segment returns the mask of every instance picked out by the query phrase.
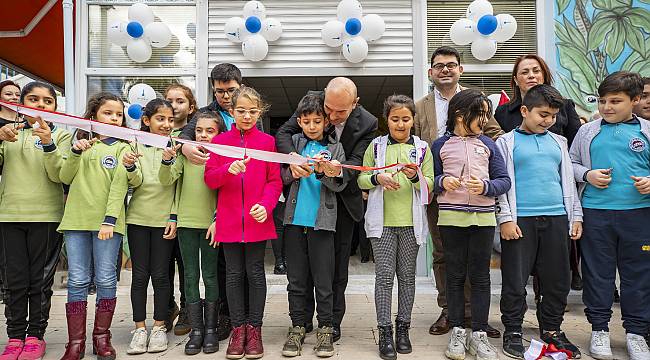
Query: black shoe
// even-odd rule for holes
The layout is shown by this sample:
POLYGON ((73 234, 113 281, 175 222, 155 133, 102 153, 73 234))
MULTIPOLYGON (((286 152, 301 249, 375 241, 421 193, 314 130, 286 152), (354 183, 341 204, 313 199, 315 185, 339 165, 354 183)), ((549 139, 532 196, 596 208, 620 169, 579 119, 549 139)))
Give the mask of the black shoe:
POLYGON ((620 295, 618 289, 615 288, 614 297, 614 302, 616 303, 620 303, 620 295))
POLYGON ((165 321, 166 331, 169 332, 173 329, 174 322, 177 317, 179 316, 180 310, 178 306, 174 301, 168 310, 167 318, 165 321))
POLYGON ((277 263, 274 268, 274 274, 279 275, 286 275, 287 272, 286 265, 282 262, 278 263, 277 263))
POLYGON ((548 344, 553 344, 559 350, 567 350, 571 352, 572 356, 571 358, 577 359, 581 359, 581 354, 579 349, 567 339, 565 334, 561 331, 556 331, 552 332, 544 332, 541 336, 541 340, 548 344))
POLYGON ((97 288, 95 283, 91 283, 89 286, 88 291, 88 295, 95 295, 97 292, 97 288))
POLYGON ((341 336, 341 330, 340 325, 334 325, 333 327, 332 338, 333 342, 337 342, 340 340, 341 336))
POLYGON ((392 325, 387 326, 378 326, 379 334, 379 353, 381 358, 385 360, 395 360, 397 357, 397 353, 395 350, 395 346, 393 338, 393 332, 392 325))
POLYGON ((497 338, 497 339, 501 337, 501 332, 497 329, 488 324, 486 329, 486 333, 489 338, 497 338))
POLYGON ((396 351, 401 354, 407 354, 412 352, 412 346, 410 341, 409 334, 410 323, 397 320, 396 319, 395 336, 396 351))
POLYGON ((571 289, 574 290, 578 291, 583 289, 583 284, 582 279, 579 273, 577 272, 573 272, 572 275, 571 285, 571 289))
POLYGON ((189 339, 185 346, 184 351, 186 355, 194 355, 199 353, 202 351, 204 332, 204 326, 203 305, 202 301, 198 301, 198 302, 186 304, 186 309, 189 319, 190 324, 192 329, 189 335, 189 339))
POLYGON ((313 322, 309 322, 305 324, 305 333, 311 333, 314 329, 314 327, 313 322))
POLYGON ((224 314, 219 314, 218 327, 218 337, 219 341, 222 341, 228 339, 232 330, 232 327, 231 322, 229 316, 228 316, 224 314))
POLYGON ((370 260, 370 256, 368 255, 362 255, 361 259, 361 263, 368 263, 370 260))
POLYGON ((219 351, 218 328, 219 301, 212 302, 205 301, 204 312, 204 334, 202 346, 204 353, 213 353, 219 351))
POLYGON ((524 359, 524 355, 525 349, 522 342, 522 334, 517 332, 505 332, 503 336, 503 345, 502 349, 504 354, 509 357, 517 359, 524 359))
POLYGON ((189 319, 186 308, 181 308, 179 314, 178 319, 175 325, 174 326, 174 334, 177 336, 182 336, 188 334, 191 330, 191 326, 189 320, 189 319))

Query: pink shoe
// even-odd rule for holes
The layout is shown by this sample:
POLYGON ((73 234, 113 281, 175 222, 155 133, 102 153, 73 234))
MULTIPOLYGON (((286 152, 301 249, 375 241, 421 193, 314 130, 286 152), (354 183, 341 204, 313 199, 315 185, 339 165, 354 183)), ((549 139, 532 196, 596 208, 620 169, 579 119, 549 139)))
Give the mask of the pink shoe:
POLYGON ((22 351, 24 344, 22 340, 16 339, 9 339, 9 340, 3 352, 0 356, 0 360, 17 360, 22 351))
POLYGON ((45 354, 46 348, 46 344, 44 340, 40 340, 35 337, 27 337, 22 351, 16 360, 38 360, 42 359, 45 354))

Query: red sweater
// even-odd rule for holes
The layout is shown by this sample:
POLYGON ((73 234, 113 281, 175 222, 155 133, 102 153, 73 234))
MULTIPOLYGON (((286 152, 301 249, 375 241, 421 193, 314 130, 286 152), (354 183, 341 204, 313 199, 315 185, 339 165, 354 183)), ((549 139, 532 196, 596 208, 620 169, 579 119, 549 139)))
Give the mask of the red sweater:
MULTIPOLYGON (((235 159, 211 153, 205 168, 204 179, 209 188, 218 190, 218 195, 216 217, 216 241, 228 243, 241 242, 257 242, 277 238, 273 218, 273 212, 282 191, 282 184, 279 164, 252 159, 247 164, 245 172, 235 176, 228 172, 229 167, 235 159), (260 224, 249 214, 250 210, 256 203, 265 207, 267 214, 267 219, 260 224)), ((232 130, 223 133, 213 138, 212 143, 276 152, 274 138, 254 128, 247 131, 242 135, 240 131, 233 126, 232 130)))

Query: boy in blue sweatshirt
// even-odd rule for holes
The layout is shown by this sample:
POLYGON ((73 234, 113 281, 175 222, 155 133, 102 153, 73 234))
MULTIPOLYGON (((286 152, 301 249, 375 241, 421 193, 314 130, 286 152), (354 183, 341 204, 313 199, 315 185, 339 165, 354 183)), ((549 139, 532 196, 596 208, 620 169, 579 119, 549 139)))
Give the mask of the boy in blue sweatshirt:
POLYGON ((650 360, 650 352, 643 336, 647 334, 650 323, 650 308, 643 300, 650 299, 650 233, 647 222, 650 217, 650 122, 640 120, 633 113, 633 108, 639 101, 644 88, 641 77, 635 73, 621 71, 609 75, 599 86, 599 111, 603 118, 586 124, 581 127, 571 147, 574 175, 582 194, 582 203, 584 214, 584 231, 582 239, 582 269, 584 280, 583 301, 586 307, 585 314, 592 327, 590 350, 591 356, 597 359, 612 359, 608 324, 611 317, 617 267, 620 278, 620 304, 630 360, 650 360))

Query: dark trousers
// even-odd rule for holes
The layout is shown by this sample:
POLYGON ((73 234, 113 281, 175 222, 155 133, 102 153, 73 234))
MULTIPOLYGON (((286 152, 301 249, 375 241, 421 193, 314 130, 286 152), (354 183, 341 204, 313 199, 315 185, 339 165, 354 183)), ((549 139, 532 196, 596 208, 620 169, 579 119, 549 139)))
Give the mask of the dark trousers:
POLYGON ((650 322, 650 308, 647 304, 647 299, 650 299, 650 228, 648 224, 650 217, 650 208, 627 210, 597 210, 584 208, 583 236, 581 240, 583 284, 584 285, 582 298, 585 305, 585 313, 593 331, 608 331, 608 324, 612 313, 617 265, 620 279, 620 303, 623 325, 628 333, 644 336, 648 334, 650 322))
POLYGON ((224 255, 223 246, 217 247, 218 251, 217 262, 215 265, 217 268, 217 280, 219 292, 220 312, 222 314, 229 316, 230 312, 229 311, 227 294, 226 287, 226 263, 224 255))
POLYGON ((287 250, 287 274, 289 282, 287 288, 288 292, 289 308, 293 326, 302 326, 313 320, 306 318, 306 303, 307 293, 312 293, 312 285, 315 289, 318 326, 332 326, 332 317, 333 299, 332 282, 334 274, 334 232, 289 225, 285 227, 285 239, 287 250))
POLYGON ((52 286, 62 244, 62 235, 56 231, 59 223, 0 223, 0 275, 5 296, 5 314, 8 338, 24 340, 26 336, 36 337, 42 339, 48 324, 51 302, 52 286))
POLYGON ((284 240, 284 230, 283 219, 285 210, 285 206, 284 202, 278 202, 273 212, 273 216, 276 230, 277 238, 272 241, 272 247, 276 265, 285 262, 286 253, 285 248, 286 248, 284 240))
POLYGON ((522 322, 527 309, 526 300, 526 284, 531 273, 537 273, 541 299, 537 305, 537 315, 540 331, 555 331, 560 330, 570 288, 570 240, 568 236, 568 216, 518 217, 517 223, 523 234, 523 238, 512 240, 501 239, 501 255, 502 289, 500 304, 502 322, 507 332, 522 332, 522 322))
POLYGON ((172 240, 174 244, 172 251, 170 260, 169 265, 169 278, 170 286, 169 307, 171 310, 174 306, 175 301, 174 292, 176 266, 178 266, 179 280, 180 302, 180 307, 184 308, 186 303, 185 286, 185 282, 184 265, 178 237, 172 240))
MULTIPOLYGON (((432 265, 436 288, 438 292, 437 299, 437 304, 442 310, 443 315, 447 314, 446 271, 446 267, 443 243, 438 225, 438 206, 435 197, 427 207, 427 214, 428 224, 433 246, 432 253, 433 264, 432 265)), ((470 295, 471 291, 470 285, 470 281, 465 280, 464 295, 465 317, 471 317, 470 295)))
POLYGON ((205 238, 206 234, 206 230, 202 229, 182 228, 178 228, 178 239, 184 260, 183 264, 184 268, 184 279, 183 284, 189 303, 195 303, 200 301, 199 279, 201 278, 205 287, 205 299, 209 302, 215 302, 219 300, 219 288, 217 282, 217 249, 214 249, 205 238))
POLYGON ((444 246, 444 254, 446 261, 447 301, 450 327, 463 327, 465 311, 464 306, 464 290, 466 278, 469 277, 471 285, 471 299, 472 331, 483 331, 487 329, 490 301, 490 260, 495 228, 474 226, 467 227, 439 226, 440 232, 444 246))
POLYGON ((220 245, 223 249, 226 262, 226 289, 231 321, 233 327, 249 324, 256 327, 262 326, 262 320, 264 312, 266 296, 266 282, 264 266, 264 260, 266 241, 245 243, 221 243, 220 245), (248 316, 246 312, 246 277, 248 281, 248 316))
POLYGON ((171 287, 169 281, 169 263, 174 244, 173 240, 163 239, 164 228, 147 227, 136 225, 127 225, 128 240, 132 263, 131 301, 133 310, 133 322, 145 321, 146 316, 147 289, 150 277, 154 291, 154 321, 164 321, 167 317, 171 287))

